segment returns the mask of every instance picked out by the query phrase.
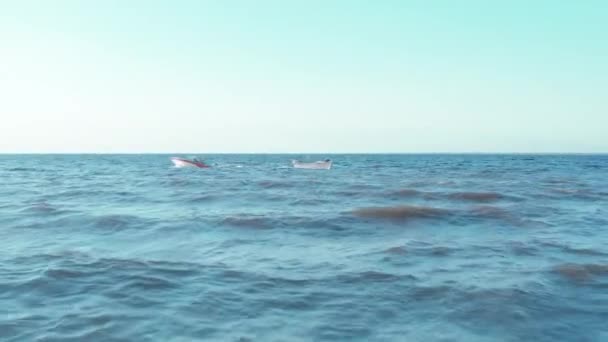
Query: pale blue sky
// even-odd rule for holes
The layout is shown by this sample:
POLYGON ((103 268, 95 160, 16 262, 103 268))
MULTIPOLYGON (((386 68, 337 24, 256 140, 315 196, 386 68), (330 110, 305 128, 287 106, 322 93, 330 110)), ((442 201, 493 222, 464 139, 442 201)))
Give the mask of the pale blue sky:
POLYGON ((0 152, 463 152, 608 152, 608 1, 406 1, 257 0, 243 1, 132 1, 0 0, 0 152))

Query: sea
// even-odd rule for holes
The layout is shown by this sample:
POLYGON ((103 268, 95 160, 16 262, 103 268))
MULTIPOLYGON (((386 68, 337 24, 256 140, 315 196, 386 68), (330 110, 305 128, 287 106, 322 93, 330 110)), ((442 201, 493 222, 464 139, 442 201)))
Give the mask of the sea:
POLYGON ((287 155, 198 154, 212 168, 173 168, 168 155, 0 155, 0 341, 556 341, 608 341, 608 155, 519 154, 287 155), (332 170, 292 169, 291 159, 310 161, 333 159, 332 170))

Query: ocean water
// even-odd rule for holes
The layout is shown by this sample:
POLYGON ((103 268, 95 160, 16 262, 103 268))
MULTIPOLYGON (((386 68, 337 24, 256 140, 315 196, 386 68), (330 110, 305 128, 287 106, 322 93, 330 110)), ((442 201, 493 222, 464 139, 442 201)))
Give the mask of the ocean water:
POLYGON ((539 341, 608 341, 608 155, 210 155, 201 157, 215 167, 208 169, 175 169, 166 155, 0 155, 0 341, 539 341), (315 160, 333 158, 332 171, 290 169, 291 158, 315 160))

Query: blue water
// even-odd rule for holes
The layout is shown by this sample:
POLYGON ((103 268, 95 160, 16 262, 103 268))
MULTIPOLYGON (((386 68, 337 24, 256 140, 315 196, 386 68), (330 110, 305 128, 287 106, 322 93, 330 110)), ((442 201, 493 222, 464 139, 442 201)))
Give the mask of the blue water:
POLYGON ((190 341, 194 340, 263 341, 608 341, 608 155, 355 155, 311 156, 251 155, 211 155, 204 158, 213 169, 173 169, 167 155, 1 155, 0 164, 0 341, 190 341), (328 171, 290 169, 288 160, 333 158, 334 168, 328 171))

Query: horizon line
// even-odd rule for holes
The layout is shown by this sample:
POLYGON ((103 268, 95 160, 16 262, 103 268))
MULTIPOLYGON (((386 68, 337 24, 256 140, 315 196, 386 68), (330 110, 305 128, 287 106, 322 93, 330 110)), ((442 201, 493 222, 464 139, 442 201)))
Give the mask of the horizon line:
POLYGON ((300 155, 304 154, 315 155, 603 155, 608 154, 608 151, 604 152, 578 152, 574 151, 562 152, 477 152, 473 151, 461 152, 373 152, 202 152, 204 151, 196 152, 191 151, 187 152, 86 152, 0 152, 0 155, 173 155, 196 154, 219 155, 300 155))

